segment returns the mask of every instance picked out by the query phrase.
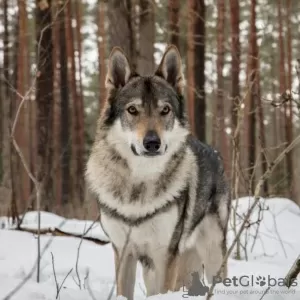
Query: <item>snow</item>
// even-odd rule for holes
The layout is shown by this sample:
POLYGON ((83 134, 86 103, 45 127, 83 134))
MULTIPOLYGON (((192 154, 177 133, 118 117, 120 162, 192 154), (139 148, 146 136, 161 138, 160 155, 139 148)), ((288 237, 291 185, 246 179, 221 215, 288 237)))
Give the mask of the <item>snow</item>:
MULTIPOLYGON (((37 252, 37 240, 36 235, 20 231, 10 230, 8 218, 0 218, 0 228, 7 228, 0 231, 0 300, 4 298, 29 275, 31 275, 24 285, 11 299, 17 300, 56 299, 56 286, 53 270, 52 255, 58 285, 60 286, 67 274, 72 271, 66 279, 60 292, 59 298, 65 300, 89 299, 106 300, 114 285, 114 273, 113 252, 110 244, 102 246, 83 240, 80 247, 81 238, 41 235, 41 278, 40 283, 36 283, 36 271, 35 267, 37 252), (76 269, 77 254, 79 245, 78 276, 76 269)), ((267 288, 268 284, 260 286, 263 281, 256 277, 265 277, 272 284, 277 280, 279 284, 272 287, 263 299, 268 300, 300 300, 300 277, 297 278, 297 285, 288 289, 280 284, 300 252, 300 208, 288 199, 274 198, 260 201, 261 212, 257 207, 250 221, 251 225, 243 235, 241 239, 243 246, 247 240, 247 251, 241 250, 242 260, 235 260, 234 255, 229 259, 227 287, 222 283, 216 284, 214 300, 260 299, 267 288), (247 284, 248 280, 253 280, 253 286, 241 286, 247 284), (234 276, 238 278, 238 286, 234 286, 234 276), (258 227, 257 221, 259 213, 261 222, 258 227), (254 236, 257 236, 254 244, 254 236)), ((50 213, 41 212, 41 228, 55 227, 80 235, 94 222, 92 221, 69 220, 50 213)), ((205 299, 204 296, 191 297, 187 295, 187 291, 183 288, 180 292, 154 296, 147 298, 151 300, 205 299)), ((236 220, 236 229, 240 226, 243 216, 252 202, 253 198, 242 198, 233 203, 233 207, 238 206, 237 211, 239 216, 236 220)), ((146 299, 141 269, 138 265, 135 292, 135 300, 146 299)), ((37 223, 37 212, 30 212, 25 215, 23 227, 36 229, 37 223)), ((92 231, 88 235, 103 240, 108 240, 99 224, 94 224, 92 231)), ((234 237, 233 218, 231 218, 228 231, 228 244, 230 245, 234 237)), ((113 300, 125 300, 124 296, 116 298, 114 292, 113 300)))

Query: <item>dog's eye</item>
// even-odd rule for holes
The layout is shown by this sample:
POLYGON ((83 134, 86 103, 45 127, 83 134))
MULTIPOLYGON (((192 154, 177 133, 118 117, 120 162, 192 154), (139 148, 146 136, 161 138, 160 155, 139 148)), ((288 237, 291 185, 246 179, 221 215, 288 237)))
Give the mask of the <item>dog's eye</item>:
POLYGON ((137 115, 138 113, 138 112, 135 106, 129 106, 127 109, 128 112, 133 115, 137 115))
POLYGON ((167 105, 166 105, 161 112, 161 115, 167 115, 170 111, 170 107, 167 105))

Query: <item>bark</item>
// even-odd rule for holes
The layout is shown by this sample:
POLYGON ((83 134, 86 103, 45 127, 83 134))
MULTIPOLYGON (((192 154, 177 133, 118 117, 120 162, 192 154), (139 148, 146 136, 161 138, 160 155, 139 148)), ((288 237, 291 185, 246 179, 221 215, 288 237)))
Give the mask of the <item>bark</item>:
POLYGON ((74 209, 78 203, 82 204, 84 196, 82 190, 83 185, 82 178, 83 170, 82 151, 81 138, 80 134, 82 129, 80 128, 82 122, 78 119, 83 115, 80 112, 80 99, 77 90, 76 71, 75 60, 74 33, 72 27, 72 1, 69 1, 66 6, 65 11, 65 25, 66 43, 68 67, 68 81, 71 100, 70 106, 71 104, 72 118, 72 144, 71 167, 71 171, 72 177, 71 182, 72 186, 71 191, 71 197, 68 198, 72 200, 74 209))
POLYGON ((38 72, 36 86, 37 119, 37 166, 37 178, 41 185, 41 198, 45 202, 41 205, 47 210, 51 209, 53 196, 51 172, 52 170, 52 133, 53 111, 53 53, 52 32, 52 28, 50 25, 52 24, 51 1, 48 1, 49 6, 44 6, 42 1, 37 1, 36 23, 37 31, 37 64, 38 72))
POLYGON ((249 117, 248 138, 248 174, 250 182, 249 190, 253 194, 254 190, 253 189, 255 185, 255 169, 254 171, 256 156, 256 136, 255 132, 256 116, 255 112, 258 95, 258 64, 257 66, 258 52, 256 30, 256 0, 251 0, 251 7, 250 28, 249 47, 248 70, 249 96, 249 111, 248 119, 249 117))
MULTIPOLYGON (((54 100, 53 107, 54 114, 53 119, 53 171, 55 175, 54 186, 55 196, 55 200, 56 212, 61 214, 62 202, 62 181, 61 177, 62 173, 61 160, 61 152, 62 154, 61 145, 61 140, 60 136, 61 132, 61 120, 60 87, 60 68, 59 64, 60 60, 60 25, 58 21, 55 21, 53 28, 53 42, 54 54, 53 58, 54 82, 54 87, 55 87, 53 95, 54 100)), ((56 0, 55 11, 54 9, 56 15, 60 7, 58 4, 58 0, 56 0)))
MULTIPOLYGON (((84 199, 85 188, 84 173, 84 148, 85 144, 84 129, 84 108, 83 97, 82 74, 82 63, 81 59, 82 55, 82 39, 80 30, 82 26, 82 17, 81 15, 82 9, 80 5, 80 2, 76 1, 75 3, 76 17, 77 22, 76 23, 76 36, 78 56, 78 73, 79 73, 77 85, 77 94, 78 100, 76 104, 76 109, 78 117, 77 120, 77 130, 78 128, 77 134, 78 146, 77 159, 78 157, 77 164, 78 190, 78 193, 81 204, 83 203, 84 199)), ((105 47, 104 50, 105 53, 105 47)))
POLYGON ((215 146, 220 150, 223 157, 224 161, 225 170, 228 171, 229 164, 228 145, 227 134, 225 130, 225 125, 224 102, 224 85, 223 70, 224 66, 225 44, 224 46, 225 38, 225 4, 224 0, 218 0, 218 11, 217 28, 218 32, 217 39, 217 101, 216 110, 217 128, 212 129, 216 131, 216 135, 215 146))
MULTIPOLYGON (((18 0, 18 40, 17 47, 18 45, 17 66, 17 83, 16 87, 19 94, 23 96, 25 95, 28 87, 28 73, 27 69, 28 65, 28 51, 27 28, 27 21, 26 0, 18 0)), ((29 147, 28 143, 29 135, 29 103, 23 106, 18 118, 15 135, 16 140, 21 150, 26 161, 30 163, 29 147)), ((20 205, 19 208, 23 213, 26 209, 28 200, 30 196, 30 179, 19 157, 16 157, 16 167, 18 171, 19 185, 19 201, 20 205)), ((19 96, 16 96, 16 107, 17 109, 22 100, 19 96)))
POLYGON ((119 46, 123 49, 130 61, 134 66, 134 60, 137 58, 134 55, 135 42, 134 35, 132 31, 131 14, 132 11, 131 0, 126 0, 122 1, 116 0, 108 1, 108 19, 110 20, 109 25, 108 31, 109 35, 109 44, 110 50, 115 46, 119 46))
MULTIPOLYGON (((180 48, 179 39, 179 32, 180 34, 179 25, 179 19, 180 5, 180 1, 178 0, 168 0, 169 23, 169 40, 170 44, 174 44, 178 49, 180 48)), ((193 1, 189 1, 188 5, 194 5, 191 3, 195 0, 191 0, 193 1)))
POLYGON ((196 0, 189 0, 188 3, 188 15, 187 17, 188 21, 187 44, 187 93, 188 111, 189 121, 192 132, 195 133, 194 109, 195 93, 195 83, 194 72, 195 52, 194 29, 195 16, 196 0))
MULTIPOLYGON (((62 205, 64 206, 69 203, 70 183, 70 161, 71 155, 70 140, 70 127, 69 104, 69 95, 68 76, 67 53, 66 39, 65 26, 65 12, 63 9, 58 16, 58 21, 60 25, 59 32, 60 59, 60 89, 61 117, 60 123, 61 127, 60 131, 61 151, 61 191, 62 205)), ((60 3, 59 9, 61 10, 63 4, 60 3)))
POLYGON ((194 51, 195 55, 194 60, 194 74, 195 92, 194 111, 195 131, 195 135, 202 141, 206 141, 206 114, 205 91, 205 5, 204 0, 195 0, 195 13, 194 28, 194 38, 195 44, 194 51))
POLYGON ((3 83, 3 93, 4 97, 3 106, 3 140, 1 141, 2 145, 3 169, 3 174, 1 187, 0 191, 0 214, 5 215, 9 214, 9 207, 12 201, 12 194, 11 153, 11 141, 10 136, 11 128, 10 124, 11 114, 11 98, 9 85, 10 79, 9 69, 10 65, 9 54, 9 37, 8 14, 8 0, 3 0, 3 10, 4 18, 3 22, 4 27, 3 40, 3 83))
POLYGON ((237 112, 237 108, 239 103, 240 91, 239 79, 240 69, 240 44, 239 37, 240 33, 239 31, 240 17, 239 0, 230 0, 231 22, 231 57, 232 55, 231 68, 232 78, 231 85, 232 107, 232 120, 233 132, 237 125, 237 119, 238 117, 237 112))
POLYGON ((106 97, 105 79, 106 73, 105 57, 106 55, 105 48, 106 50, 106 42, 105 21, 105 9, 106 5, 103 0, 98 0, 98 16, 97 20, 98 28, 98 46, 99 68, 99 85, 100 89, 99 96, 99 110, 101 110, 104 104, 106 97))
POLYGON ((155 21, 154 14, 155 2, 152 0, 140 0, 140 12, 139 35, 139 53, 138 68, 138 72, 142 75, 151 75, 154 71, 154 54, 155 32, 155 21))
MULTIPOLYGON (((287 10, 286 16, 287 38, 287 64, 288 68, 287 77, 287 87, 291 94, 292 86, 292 48, 291 25, 290 17, 291 13, 291 0, 287 0, 286 2, 287 10)), ((292 142, 293 136, 293 101, 290 100, 286 105, 286 138, 288 146, 292 142)), ((287 167, 288 177, 289 191, 292 199, 296 199, 296 195, 294 178, 293 169, 294 165, 293 158, 293 150, 287 154, 287 167)))

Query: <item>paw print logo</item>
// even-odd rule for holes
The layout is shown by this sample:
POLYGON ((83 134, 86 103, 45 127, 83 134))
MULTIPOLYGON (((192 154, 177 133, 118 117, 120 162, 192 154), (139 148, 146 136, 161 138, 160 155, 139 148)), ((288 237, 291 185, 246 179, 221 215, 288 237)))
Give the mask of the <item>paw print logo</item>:
POLYGON ((259 277, 256 277, 256 284, 263 287, 264 286, 266 285, 266 281, 265 277, 261 276, 257 276, 259 277))

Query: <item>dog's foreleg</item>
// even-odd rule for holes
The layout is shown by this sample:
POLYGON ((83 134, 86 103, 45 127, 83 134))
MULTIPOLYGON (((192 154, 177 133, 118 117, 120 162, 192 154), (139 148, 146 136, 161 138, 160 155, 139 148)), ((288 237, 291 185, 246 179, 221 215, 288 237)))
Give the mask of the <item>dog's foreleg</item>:
POLYGON ((168 262, 167 267, 164 284, 164 292, 173 291, 175 291, 176 287, 177 280, 179 268, 179 256, 177 255, 171 255, 168 262))
POLYGON ((124 250, 123 252, 113 247, 114 251, 115 259, 115 271, 116 275, 117 295, 120 296, 124 296, 129 300, 133 300, 136 273, 137 259, 128 251, 124 250))

